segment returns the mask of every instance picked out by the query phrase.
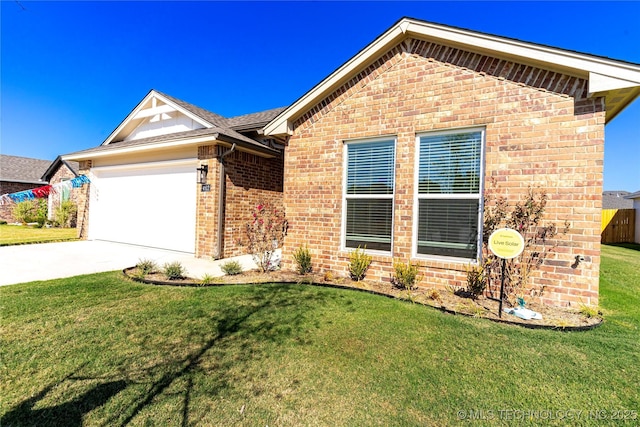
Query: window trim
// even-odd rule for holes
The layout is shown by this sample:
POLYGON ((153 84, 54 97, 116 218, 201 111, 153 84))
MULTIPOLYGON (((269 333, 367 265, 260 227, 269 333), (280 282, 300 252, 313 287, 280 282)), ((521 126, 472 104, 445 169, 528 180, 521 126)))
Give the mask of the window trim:
POLYGON ((484 208, 484 203, 483 199, 485 178, 486 127, 482 127, 474 126, 422 132, 416 134, 415 140, 414 173, 413 213, 412 248, 412 258, 430 260, 435 260, 465 264, 478 264, 482 257, 483 214, 484 208), (476 247, 476 259, 439 255, 418 253, 419 209, 419 203, 420 199, 458 199, 471 200, 472 198, 466 195, 456 194, 441 194, 437 197, 433 197, 428 195, 420 195, 419 190, 420 162, 420 138, 427 136, 435 136, 465 133, 471 133, 475 132, 481 132, 480 163, 480 169, 479 192, 477 196, 478 202, 478 212, 477 216, 478 226, 478 236, 476 247))
POLYGON ((390 251, 385 251, 366 248, 365 253, 384 255, 387 256, 393 253, 394 247, 395 207, 396 188, 397 150, 397 135, 387 135, 370 138, 363 138, 343 140, 343 151, 342 155, 343 159, 343 169, 342 186, 341 203, 342 207, 341 224, 341 233, 340 250, 347 252, 355 251, 357 248, 348 247, 346 243, 347 203, 347 198, 352 199, 368 199, 372 198, 381 199, 390 199, 392 207, 391 214, 391 234, 390 251), (360 144, 380 142, 386 141, 393 141, 393 185, 392 194, 381 194, 371 198, 371 195, 347 195, 348 169, 348 146, 360 144))

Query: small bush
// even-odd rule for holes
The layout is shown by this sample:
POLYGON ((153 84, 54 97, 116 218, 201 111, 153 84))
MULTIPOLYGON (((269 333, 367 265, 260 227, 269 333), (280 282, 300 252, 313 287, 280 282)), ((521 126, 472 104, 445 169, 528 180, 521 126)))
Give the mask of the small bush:
POLYGON ((297 272, 302 275, 308 273, 312 271, 311 255, 306 244, 304 246, 300 246, 293 254, 294 259, 296 263, 297 268, 297 272))
POLYGON ((366 245, 364 249, 358 248, 350 253, 350 261, 349 272, 352 280, 356 281, 360 281, 364 278, 373 258, 365 253, 366 245))
POLYGON ((211 275, 208 274, 204 274, 201 278, 199 282, 199 285, 202 286, 207 286, 211 284, 215 281, 215 277, 211 275))
POLYGON ((0 220, 0 225, 6 225, 7 223, 8 222, 4 220, 0 220))
POLYGON ((169 263, 164 264, 163 269, 163 273, 168 280, 179 280, 185 278, 186 271, 180 262, 176 261, 175 262, 169 263))
POLYGON ((54 211, 54 216, 55 224, 60 227, 67 228, 73 227, 75 225, 77 212, 77 207, 75 203, 71 200, 67 200, 62 202, 54 211))
POLYGON ((152 260, 148 259, 141 259, 136 266, 139 271, 146 275, 147 274, 153 273, 157 272, 158 268, 156 263, 152 260))
POLYGON ((326 271, 324 274, 323 278, 325 282, 331 282, 334 280, 334 276, 332 272, 330 271, 326 271))
POLYGON ((595 307, 590 306, 583 304, 580 305, 579 313, 587 318, 593 318, 600 317, 602 313, 595 307))
POLYGON ((471 295, 471 297, 475 299, 482 295, 486 288, 486 282, 485 265, 470 265, 466 268, 467 274, 467 285, 466 292, 471 295))
POLYGON ((392 284, 397 287, 408 290, 414 289, 415 285, 420 279, 419 271, 419 267, 410 263, 410 260, 405 264, 401 262, 394 262, 394 275, 391 279, 392 284))
POLYGON ((242 273, 243 269, 241 265, 238 261, 228 261, 220 265, 222 271, 227 275, 236 275, 242 273))
POLYGON ((16 221, 24 224, 36 222, 40 228, 44 225, 47 219, 47 214, 48 210, 47 205, 47 200, 43 199, 36 200, 27 200, 16 204, 12 211, 13 216, 16 221))
POLYGON ((277 269, 278 267, 275 257, 275 252, 282 244, 287 233, 288 225, 284 211, 274 206, 267 202, 257 204, 252 214, 253 219, 245 225, 246 240, 238 242, 247 248, 247 252, 252 255, 255 262, 263 272, 267 272, 277 269))

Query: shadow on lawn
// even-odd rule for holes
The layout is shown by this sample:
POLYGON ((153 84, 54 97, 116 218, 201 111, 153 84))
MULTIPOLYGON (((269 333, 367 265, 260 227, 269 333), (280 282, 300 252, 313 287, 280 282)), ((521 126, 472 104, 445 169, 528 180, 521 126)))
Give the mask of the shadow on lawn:
POLYGON ((127 425, 150 404, 158 405, 164 399, 174 399, 180 394, 182 426, 198 424, 199 420, 190 419, 190 406, 194 393, 198 395, 205 394, 209 400, 246 379, 238 376, 237 372, 244 372, 243 366, 262 357, 259 345, 261 341, 281 342, 296 336, 305 329, 320 326, 309 323, 308 314, 329 298, 338 298, 323 292, 309 292, 310 288, 287 285, 254 286, 250 295, 246 295, 236 301, 232 300, 209 318, 210 331, 190 331, 189 342, 201 342, 197 349, 180 358, 172 358, 172 354, 167 354, 164 361, 153 366, 138 370, 119 367, 119 373, 108 381, 99 383, 71 400, 54 406, 41 409, 33 409, 36 404, 55 388, 68 381, 103 381, 107 379, 76 375, 86 366, 82 366, 59 382, 46 387, 33 397, 24 401, 2 417, 0 426, 33 426, 38 425, 69 426, 80 426, 84 415, 105 404, 121 391, 129 387, 128 395, 138 394, 128 401, 117 402, 118 412, 110 411, 103 425, 127 425), (130 392, 142 388, 143 392, 130 392))

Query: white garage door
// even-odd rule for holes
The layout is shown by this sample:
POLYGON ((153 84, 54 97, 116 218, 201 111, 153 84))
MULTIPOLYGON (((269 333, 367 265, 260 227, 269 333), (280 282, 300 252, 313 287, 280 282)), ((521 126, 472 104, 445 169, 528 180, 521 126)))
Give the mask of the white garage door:
POLYGON ((197 186, 196 181, 197 159, 186 160, 135 164, 118 166, 97 167, 91 169, 91 195, 89 209, 89 239, 111 241, 195 253, 196 207, 197 186))

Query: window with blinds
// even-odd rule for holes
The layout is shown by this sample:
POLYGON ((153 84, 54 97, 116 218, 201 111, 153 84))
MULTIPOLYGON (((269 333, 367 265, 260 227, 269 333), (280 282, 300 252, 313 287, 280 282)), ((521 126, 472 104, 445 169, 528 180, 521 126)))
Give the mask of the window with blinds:
POLYGON ((395 151, 395 139, 364 142, 351 142, 346 144, 346 158, 345 210, 345 247, 350 248, 365 247, 372 250, 391 251, 392 235, 395 151))
POLYGON ((482 169, 482 158, 483 130, 471 130, 424 135, 418 138, 419 147, 417 195, 417 254, 476 259, 478 255, 481 214, 480 209, 482 169))

